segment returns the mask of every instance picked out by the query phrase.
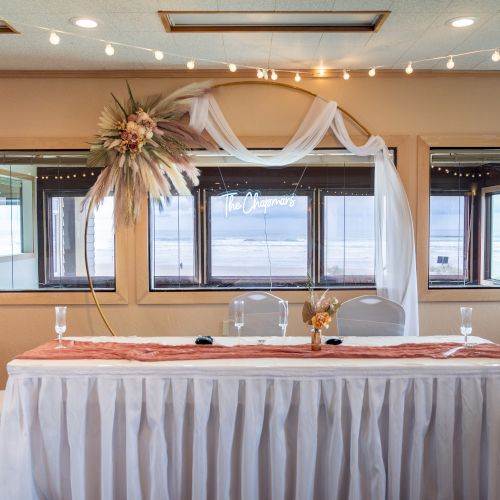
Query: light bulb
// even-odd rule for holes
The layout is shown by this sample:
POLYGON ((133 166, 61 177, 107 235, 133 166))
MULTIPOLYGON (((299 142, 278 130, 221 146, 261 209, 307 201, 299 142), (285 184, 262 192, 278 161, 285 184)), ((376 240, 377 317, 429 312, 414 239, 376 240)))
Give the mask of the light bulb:
POLYGON ((237 67, 236 64, 232 63, 231 62, 228 66, 230 72, 235 72, 237 71, 237 67))
POLYGON ((53 45, 57 45, 60 43, 60 39, 59 35, 55 32, 51 32, 49 38, 50 43, 53 45))
POLYGON ((452 69, 455 67, 455 64, 452 56, 449 56, 448 60, 446 64, 447 68, 451 70, 452 69))
POLYGON ((374 77, 376 74, 376 68, 372 68, 368 71, 368 75, 371 77, 374 77))
POLYGON ((269 77, 268 71, 270 70, 263 70, 263 77, 266 81, 267 79, 268 81, 269 77))
POLYGON ((111 56, 113 56, 115 51, 113 46, 111 45, 113 44, 107 44, 105 48, 105 51, 106 55, 111 56))
POLYGON ((271 73, 271 79, 274 81, 278 79, 278 76, 274 69, 273 69, 271 73))
POLYGON ((299 73, 298 72, 296 73, 294 78, 295 82, 299 82, 301 81, 301 77, 299 73))
POLYGON ((322 77, 323 76, 325 75, 325 68, 323 68, 322 65, 319 69, 318 67, 318 76, 322 77))
POLYGON ((343 79, 347 81, 348 80, 350 79, 350 75, 348 71, 344 69, 343 72, 343 79))
POLYGON ((412 64, 413 63, 409 62, 405 70, 405 71, 408 75, 412 74, 414 70, 413 69, 412 64))
POLYGON ((164 55, 162 51, 157 50, 154 52, 154 56, 156 60, 161 61, 164 57, 164 55))
POLYGON ((257 70, 257 78, 262 79, 264 77, 264 73, 263 69, 259 68, 257 70))
POLYGON ((193 70, 195 67, 195 61, 193 60, 189 60, 186 64, 186 65, 188 69, 193 70))
POLYGON ((493 62, 499 62, 500 60, 500 53, 498 49, 495 49, 495 50, 492 55, 491 58, 493 62))

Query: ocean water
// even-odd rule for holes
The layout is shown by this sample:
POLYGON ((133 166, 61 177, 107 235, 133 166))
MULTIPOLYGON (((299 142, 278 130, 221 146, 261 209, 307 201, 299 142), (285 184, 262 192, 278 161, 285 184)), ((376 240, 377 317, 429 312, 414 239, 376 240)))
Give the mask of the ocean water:
MULTIPOLYGON (((213 241, 212 248, 212 274, 219 277, 238 276, 246 277, 259 276, 307 277, 308 271, 308 253, 307 240, 301 239, 284 241, 280 240, 268 240, 267 245, 265 240, 244 238, 226 238, 213 241)), ((328 242, 326 252, 330 274, 344 274, 365 275, 374 275, 374 246, 372 241, 349 241, 345 247, 340 241, 328 242)), ((194 254, 191 241, 157 240, 155 244, 155 275, 160 276, 177 276, 179 272, 177 264, 179 257, 181 263, 180 276, 189 276, 193 274, 194 254)))

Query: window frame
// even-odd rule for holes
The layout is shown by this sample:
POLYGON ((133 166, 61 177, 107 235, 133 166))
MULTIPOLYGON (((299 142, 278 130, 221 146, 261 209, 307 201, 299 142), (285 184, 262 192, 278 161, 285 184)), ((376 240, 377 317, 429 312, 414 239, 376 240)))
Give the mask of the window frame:
MULTIPOLYGON (((102 305, 123 305, 129 303, 129 283, 128 276, 134 253, 130 249, 134 236, 134 230, 129 227, 119 227, 115 235, 115 264, 116 282, 114 291, 95 291, 98 299, 102 305)), ((76 154, 88 151, 88 145, 91 141, 91 137, 64 137, 60 138, 40 137, 25 137, 21 138, 0 138, 0 151, 6 155, 12 154, 61 153, 76 154)), ((89 291, 81 290, 39 289, 37 290, 8 290, 0 291, 0 300, 2 305, 55 305, 59 304, 74 305, 88 305, 93 302, 89 291)), ((18 256, 23 259, 30 257, 34 258, 35 253, 18 256)), ((9 260, 16 261, 16 257, 7 256, 9 260)), ((35 211, 37 202, 32 203, 35 211)), ((33 191, 36 198, 36 186, 33 191)), ((35 237, 34 245, 38 242, 35 237)))
MULTIPOLYGON (((430 185, 430 152, 432 148, 491 148, 496 149, 500 148, 500 135, 422 135, 417 137, 417 212, 418 222, 416 236, 417 270, 419 297, 420 302, 487 302, 500 300, 500 287, 493 288, 482 286, 462 288, 428 288, 429 262, 429 207, 430 185)), ((473 249, 477 253, 479 249, 473 249)))
POLYGON ((481 226, 481 239, 482 249, 481 272, 481 281, 485 283, 490 283, 498 281, 500 286, 500 280, 495 280, 491 278, 491 200, 492 196, 496 194, 500 195, 500 185, 493 186, 489 186, 481 189, 481 208, 482 206, 481 217, 482 221, 481 226))
POLYGON ((32 225, 32 229, 29 235, 29 240, 27 240, 27 236, 25 233, 25 217, 30 215, 33 221, 36 216, 36 192, 35 177, 25 173, 9 171, 0 166, 0 174, 3 176, 13 177, 21 182, 21 193, 23 192, 23 182, 31 182, 31 210, 23 205, 22 201, 23 195, 21 194, 21 253, 0 255, 0 262, 5 262, 11 260, 17 260, 25 258, 32 258, 35 254, 35 232, 34 225, 32 225))
MULTIPOLYGON (((50 241, 52 237, 53 226, 52 221, 52 211, 50 199, 60 197, 84 197, 86 193, 85 189, 79 188, 71 189, 65 188, 57 190, 51 188, 47 189, 43 189, 42 200, 43 209, 37 213, 37 227, 41 227, 45 228, 43 234, 39 235, 39 241, 43 242, 39 247, 38 257, 39 281, 39 287, 48 290, 58 289, 56 288, 87 290, 88 281, 86 276, 80 276, 59 278, 55 277, 53 273, 52 254, 50 250, 50 241)), ((92 276, 92 282, 95 289, 104 292, 112 292, 116 290, 116 263, 115 265, 115 274, 108 276, 92 276)), ((116 237, 115 239, 115 258, 116 256, 116 237)))
MULTIPOLYGON (((147 209, 147 200, 144 200, 144 209, 135 228, 135 300, 138 305, 166 305, 175 308, 191 305, 195 305, 208 314, 217 306, 227 306, 228 302, 242 293, 236 290, 222 290, 215 292, 208 290, 200 290, 195 293, 188 291, 151 291, 149 275, 149 249, 147 209)), ((388 148, 393 149, 397 163, 398 171, 407 194, 410 206, 416 221, 417 199, 416 187, 417 183, 417 171, 414 167, 415 163, 415 138, 408 135, 382 135, 388 148)), ((244 138, 245 147, 256 149, 272 149, 272 147, 282 147, 288 139, 280 136, 253 136, 244 138)), ((280 290, 278 295, 294 307, 301 307, 306 297, 304 290, 280 290)), ((341 302, 360 296, 360 289, 334 289, 335 295, 341 302)), ((342 146, 331 137, 326 137, 321 146, 325 148, 338 148, 342 146)), ((355 144, 364 144, 368 138, 364 135, 357 134, 350 137, 355 144)), ((369 295, 376 295, 376 289, 365 289, 362 294, 369 295)))
MULTIPOLYGON (((220 279, 213 279, 210 275, 210 257, 207 247, 209 243, 210 231, 208 223, 209 217, 209 205, 207 201, 207 192, 205 188, 201 190, 204 209, 199 219, 201 227, 197 234, 198 239, 197 243, 198 257, 201 262, 201 266, 197 280, 176 279, 174 283, 151 274, 152 251, 150 243, 151 233, 151 222, 149 216, 151 212, 151 203, 148 203, 148 291, 139 296, 139 300, 151 293, 166 293, 170 294, 192 292, 199 294, 204 292, 241 291, 269 289, 269 277, 265 276, 256 284, 254 280, 246 286, 228 287, 234 280, 243 281, 240 277, 231 277, 220 279), (166 288, 154 287, 154 283, 166 284, 166 288)), ((323 218, 320 212, 323 209, 319 192, 325 190, 320 187, 315 187, 309 203, 312 220, 310 227, 310 237, 308 241, 309 271, 315 282, 314 287, 320 289, 332 288, 338 291, 358 290, 364 290, 368 292, 376 290, 375 279, 360 280, 358 275, 352 276, 359 282, 342 285, 337 281, 325 279, 322 270, 320 239, 323 233, 321 226, 323 218)), ((273 286, 279 284, 278 291, 299 290, 303 291, 307 289, 307 279, 300 285, 293 283, 287 284, 288 279, 283 279, 273 276, 273 286)), ((371 190, 370 195, 374 193, 374 185, 369 187, 348 187, 349 191, 360 191, 371 190)), ((395 162, 398 162, 398 143, 389 146, 395 162)), ((252 192, 256 190, 263 194, 278 190, 274 188, 252 189, 252 192)), ((317 148, 319 150, 346 150, 342 146, 317 148)), ((208 169, 227 168, 223 165, 211 165, 208 169)), ((322 165, 314 165, 314 168, 322 168, 322 165)), ((300 164, 296 168, 303 168, 300 164)))
POLYGON ((344 275, 344 279, 346 276, 351 280, 349 286, 339 286, 339 282, 336 280, 327 278, 325 270, 324 248, 325 234, 324 223, 325 215, 325 198, 329 193, 325 190, 319 190, 318 193, 318 229, 319 233, 316 241, 316 245, 318 249, 317 268, 318 283, 324 287, 339 289, 343 289, 347 288, 364 290, 368 289, 372 289, 376 288, 375 277, 371 280, 369 275, 344 275), (353 283, 354 279, 360 280, 359 282, 353 283))

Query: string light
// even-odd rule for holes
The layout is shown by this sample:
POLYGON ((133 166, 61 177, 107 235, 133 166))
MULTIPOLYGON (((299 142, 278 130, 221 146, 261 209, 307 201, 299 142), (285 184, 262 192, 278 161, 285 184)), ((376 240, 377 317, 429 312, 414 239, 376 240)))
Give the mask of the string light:
POLYGON ((237 71, 237 67, 236 64, 232 63, 231 62, 228 66, 230 72, 234 72, 233 73, 237 71))
POLYGON ((452 69, 455 67, 455 63, 453 59, 453 56, 450 55, 446 64, 447 68, 451 70, 452 69))
POLYGON ((154 55, 155 59, 159 61, 163 60, 164 56, 163 52, 158 50, 157 49, 154 53, 154 55))
POLYGON ((112 44, 108 43, 105 48, 105 51, 106 55, 111 56, 113 56, 115 52, 114 48, 112 44))
POLYGON ((50 33, 49 40, 52 45, 58 45, 60 42, 60 38, 58 34, 55 32, 53 31, 50 33))
MULTIPOLYGON (((51 44, 56 45, 60 43, 60 34, 101 43, 107 43, 106 47, 110 46, 110 51, 113 50, 113 54, 106 54, 114 55, 114 45, 131 49, 150 52, 161 59, 160 52, 148 47, 133 45, 128 43, 115 41, 109 42, 108 41, 74 32, 70 32, 59 30, 55 30, 48 27, 35 25, 26 23, 17 23, 17 25, 24 26, 39 30, 45 31, 50 33, 49 40, 51 44)), ((481 49, 443 56, 431 57, 409 62, 404 71, 409 75, 413 73, 413 64, 418 63, 433 62, 441 60, 445 60, 452 65, 451 61, 458 57, 485 53, 489 53, 493 62, 500 62, 500 52, 498 48, 493 48, 481 49)), ((257 71, 257 77, 266 79, 266 71, 262 68, 241 64, 238 66, 257 71)), ((319 68, 311 71, 311 76, 326 76, 326 71, 322 64, 319 68)), ((219 60, 204 58, 197 58, 200 60, 209 63, 224 65, 229 66, 228 63, 219 60)), ((185 60, 185 55, 172 52, 165 52, 164 55, 185 60)), ((380 65, 369 68, 368 76, 375 76, 377 69, 385 67, 380 65)), ((195 65, 195 60, 189 60, 186 65, 190 69, 194 69, 195 65)), ((296 74, 295 70, 279 69, 280 73, 296 74)), ((274 70, 275 75, 277 70, 274 70)))
POLYGON ((271 74, 271 78, 274 82, 275 81, 278 79, 278 76, 274 69, 272 69, 271 74))
POLYGON ((344 69, 343 72, 343 79, 347 81, 348 80, 350 79, 350 75, 348 71, 344 69))
POLYGON ((297 83, 301 81, 302 78, 301 77, 300 73, 297 72, 295 75, 294 79, 297 83))

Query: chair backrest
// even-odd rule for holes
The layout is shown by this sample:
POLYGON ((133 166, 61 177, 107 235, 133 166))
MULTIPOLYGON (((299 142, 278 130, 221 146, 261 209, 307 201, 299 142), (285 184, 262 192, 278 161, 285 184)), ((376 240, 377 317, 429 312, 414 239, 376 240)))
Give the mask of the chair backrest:
POLYGON ((287 302, 268 292, 253 291, 238 296, 231 300, 229 304, 229 321, 227 327, 227 334, 230 336, 238 336, 238 331, 234 324, 234 305, 236 301, 244 301, 244 324, 241 328, 240 336, 282 336, 286 334, 286 328, 280 327, 280 302, 285 302, 287 308, 287 302))
POLYGON ((337 326, 339 335, 344 336, 400 336, 404 335, 405 316, 405 310, 398 304, 388 299, 382 297, 365 295, 344 302, 341 306, 337 314, 337 326))

